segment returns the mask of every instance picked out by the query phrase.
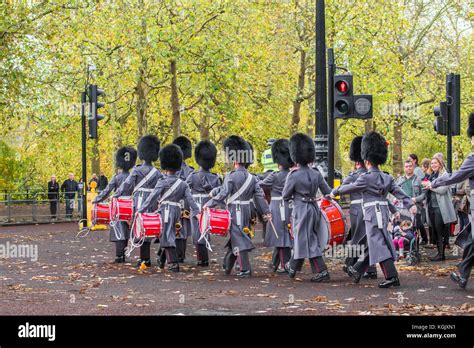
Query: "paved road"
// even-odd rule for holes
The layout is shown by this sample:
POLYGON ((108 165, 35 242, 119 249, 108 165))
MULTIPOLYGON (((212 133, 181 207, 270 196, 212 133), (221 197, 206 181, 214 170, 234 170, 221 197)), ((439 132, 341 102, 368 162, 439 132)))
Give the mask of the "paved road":
MULTIPOLYGON (((287 276, 271 273, 268 266, 272 250, 262 247, 261 232, 254 238, 257 249, 252 252, 254 277, 250 279, 239 279, 232 275, 226 277, 221 270, 223 251, 223 238, 213 238, 212 265, 207 269, 194 267, 195 252, 189 245, 187 259, 179 275, 157 269, 156 264, 141 273, 134 267, 136 255, 126 264, 118 265, 112 264, 114 245, 108 242, 108 231, 96 231, 81 239, 76 238, 77 226, 74 222, 49 225, 0 227, 0 248, 19 244, 38 246, 38 260, 0 256, 0 315, 44 315, 75 314, 90 315, 100 314, 131 315, 149 314, 178 315, 360 315, 445 315, 474 313, 474 294, 473 285, 469 283, 467 291, 459 289, 449 280, 448 275, 459 261, 458 256, 450 256, 448 262, 433 264, 424 260, 419 266, 411 267, 399 263, 402 284, 400 288, 378 289, 376 280, 362 280, 360 284, 354 284, 341 270, 342 259, 332 258, 327 260, 331 275, 331 282, 320 284, 310 283, 310 266, 306 264, 296 280, 290 280, 287 276)), ((423 257, 435 251, 422 249, 423 257)), ((151 247, 156 250, 157 244, 151 247)))

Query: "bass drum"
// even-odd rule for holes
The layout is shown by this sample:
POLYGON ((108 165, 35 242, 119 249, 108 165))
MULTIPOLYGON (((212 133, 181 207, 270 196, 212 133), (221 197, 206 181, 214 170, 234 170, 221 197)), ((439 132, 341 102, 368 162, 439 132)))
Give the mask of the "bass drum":
POLYGON ((93 225, 104 224, 109 224, 110 220, 110 211, 109 204, 101 203, 95 203, 97 204, 93 204, 92 215, 92 223, 93 225))
POLYGON ((341 208, 337 202, 329 200, 325 198, 318 199, 318 205, 322 212, 328 226, 329 235, 328 242, 329 245, 338 245, 343 243, 346 227, 343 212, 341 208))
POLYGON ((133 218, 133 202, 132 198, 127 196, 121 197, 113 197, 111 201, 110 208, 110 219, 113 221, 119 221, 132 222, 133 218))

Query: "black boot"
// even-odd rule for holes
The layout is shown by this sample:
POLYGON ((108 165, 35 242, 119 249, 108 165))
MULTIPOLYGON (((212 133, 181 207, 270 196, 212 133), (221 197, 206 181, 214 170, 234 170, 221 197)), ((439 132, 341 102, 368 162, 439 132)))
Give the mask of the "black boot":
POLYGON ((388 288, 392 286, 400 286, 399 278, 396 276, 391 278, 390 278, 378 284, 378 287, 381 288, 388 288))
POLYGON ((362 278, 367 279, 377 279, 377 273, 375 272, 365 272, 362 276, 362 278))
POLYGON ((348 266, 348 273, 351 278, 352 278, 354 283, 359 283, 362 276, 362 273, 360 273, 352 266, 348 266))
POLYGON ((123 255, 121 256, 117 256, 114 261, 114 263, 125 263, 125 256, 123 255))
POLYGON ((172 263, 168 265, 168 271, 173 272, 179 272, 179 263, 177 262, 173 263, 172 263))
POLYGON ((450 279, 458 284, 458 285, 461 289, 465 289, 467 285, 467 279, 463 278, 463 277, 455 272, 452 272, 450 275, 450 279))
POLYGON ((285 269, 288 273, 290 278, 295 278, 296 274, 296 270, 291 269, 290 264, 290 262, 287 262, 285 265, 285 269))
POLYGON ((164 250, 160 249, 161 250, 161 254, 160 252, 157 259, 158 266, 160 269, 164 269, 166 261, 166 254, 164 250))
POLYGON ((224 271, 224 272, 226 275, 230 275, 232 270, 233 269, 226 268, 226 267, 224 264, 222 267, 224 271))
POLYGON ((344 273, 348 274, 348 267, 345 263, 345 265, 343 265, 342 270, 344 273))
POLYGON ((197 266, 200 267, 207 267, 209 266, 209 262, 207 261, 197 261, 197 266))
POLYGON ((430 258, 430 261, 434 261, 435 262, 440 261, 444 261, 445 260, 445 256, 444 254, 445 246, 443 242, 437 244, 438 254, 435 256, 430 258))
POLYGON ((322 282, 330 280, 330 276, 327 270, 324 270, 324 271, 317 273, 311 278, 311 282, 322 282))

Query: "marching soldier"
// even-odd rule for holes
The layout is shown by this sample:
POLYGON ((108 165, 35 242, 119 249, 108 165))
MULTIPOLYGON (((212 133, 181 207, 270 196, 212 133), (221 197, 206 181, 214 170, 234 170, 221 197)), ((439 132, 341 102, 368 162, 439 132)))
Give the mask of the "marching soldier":
POLYGON ((160 214, 162 218, 162 232, 160 238, 160 244, 162 251, 158 266, 163 269, 166 261, 168 264, 168 270, 172 272, 179 272, 179 262, 176 247, 176 236, 177 232, 176 225, 179 221, 181 216, 181 202, 184 201, 191 211, 190 219, 195 219, 197 214, 200 212, 198 207, 192 197, 190 189, 186 182, 179 178, 177 174, 181 168, 183 155, 180 147, 174 144, 169 144, 162 149, 159 154, 161 167, 165 174, 157 183, 154 189, 138 212, 146 212, 150 207, 158 205, 160 214))
MULTIPOLYGON (((367 241, 365 229, 365 223, 363 219, 362 208, 363 201, 362 197, 362 193, 359 192, 350 194, 350 212, 351 234, 349 244, 351 246, 361 245, 362 246, 367 244, 367 241)), ((362 136, 357 136, 351 142, 349 154, 350 160, 354 162, 354 171, 349 174, 344 180, 342 184, 343 185, 349 184, 355 182, 359 176, 367 172, 361 154, 361 150, 362 136)), ((376 267, 372 265, 367 270, 362 277, 365 278, 376 279, 377 277, 376 267)), ((345 260, 345 264, 343 267, 343 271, 347 273, 348 266, 353 266, 357 261, 358 257, 349 256, 345 260)))
POLYGON ((264 239, 264 246, 274 248, 272 258, 273 272, 286 273, 285 264, 290 260, 292 244, 291 235, 289 230, 291 213, 290 202, 283 200, 282 193, 290 168, 294 166, 289 150, 289 143, 287 139, 279 139, 272 144, 271 151, 273 161, 278 164, 279 170, 270 173, 260 184, 263 190, 270 189, 271 193, 270 211, 271 211, 273 224, 267 224, 264 239))
MULTIPOLYGON (((181 224, 181 228, 177 237, 176 238, 176 249, 178 256, 179 262, 182 263, 184 262, 186 255, 187 238, 192 234, 192 230, 191 221, 189 215, 189 207, 185 201, 182 212, 183 215, 180 224, 181 224)), ((192 143, 186 136, 180 136, 174 139, 173 144, 179 146, 182 152, 183 156, 182 163, 180 169, 177 174, 181 180, 186 181, 187 177, 194 171, 194 168, 190 166, 185 162, 187 159, 192 157, 192 143)))
MULTIPOLYGON (((210 169, 214 167, 217 155, 217 150, 215 145, 211 142, 207 140, 203 140, 196 145, 195 150, 195 158, 201 169, 192 173, 187 177, 186 182, 189 186, 191 190, 192 196, 198 206, 199 210, 200 211, 210 198, 210 192, 221 185, 221 181, 218 175, 210 172, 210 169)), ((199 224, 195 223, 192 230, 194 244, 196 249, 197 261, 197 266, 206 267, 209 265, 209 258, 208 251, 206 247, 206 243, 204 239, 199 240, 201 236, 199 224)))
POLYGON ((213 208, 219 206, 227 206, 231 216, 230 238, 226 245, 227 251, 224 257, 224 261, 223 268, 226 274, 230 274, 237 259, 240 271, 238 277, 245 278, 251 277, 252 272, 249 257, 249 252, 255 248, 248 233, 250 229, 251 219, 250 200, 254 198, 257 209, 261 210, 267 219, 271 219, 271 216, 268 205, 264 198, 262 190, 256 178, 246 170, 245 165, 250 161, 251 149, 249 145, 245 140, 238 136, 233 135, 224 140, 224 148, 227 161, 233 163, 234 169, 225 178, 222 188, 214 191, 217 194, 209 200, 205 205, 205 207, 213 208))
MULTIPOLYGON (((109 196, 112 191, 117 190, 130 174, 129 170, 135 166, 137 155, 137 151, 132 147, 126 146, 117 150, 115 158, 116 167, 122 169, 120 173, 112 177, 111 181, 108 184, 93 201, 94 204, 102 202, 109 196)), ((128 222, 120 221, 115 224, 110 226, 109 237, 109 241, 115 242, 116 250, 116 256, 115 263, 125 263, 125 249, 127 245, 130 234, 130 230, 128 222)))
MULTIPOLYGON (((444 176, 434 180, 433 182, 425 181, 421 184, 428 189, 434 189, 441 186, 446 186, 462 182, 468 178, 471 191, 471 202, 474 202, 474 155, 472 152, 465 160, 457 172, 449 176, 444 176)), ((461 263, 458 265, 459 273, 453 272, 450 274, 450 278, 459 285, 460 288, 466 288, 474 262, 474 204, 471 204, 471 231, 465 244, 461 263)), ((469 115, 467 134, 471 141, 472 146, 474 146, 474 112, 469 115)))
MULTIPOLYGON (((155 186, 158 180, 163 175, 151 164, 158 160, 158 155, 160 148, 160 141, 155 135, 145 135, 140 140, 138 146, 138 157, 145 162, 144 164, 136 166, 119 188, 114 195, 114 197, 127 196, 133 196, 133 212, 138 211, 155 186)), ((140 249, 140 256, 136 266, 140 266, 143 262, 147 267, 151 266, 150 251, 150 241, 144 241, 140 249)), ((152 205, 148 208, 147 212, 154 212, 158 207, 152 205)))
POLYGON ((289 148, 291 159, 298 165, 288 175, 283 189, 282 196, 285 201, 293 200, 292 223, 292 229, 294 237, 293 254, 292 258, 285 266, 291 279, 296 276, 296 272, 301 271, 305 258, 309 259, 313 274, 311 282, 321 282, 329 280, 330 276, 322 256, 329 237, 328 227, 318 206, 316 197, 319 189, 325 195, 330 193, 331 189, 328 185, 319 171, 308 166, 315 161, 315 147, 311 138, 304 134, 298 132, 289 139, 289 148))
POLYGON ((331 194, 332 197, 343 194, 361 193, 363 201, 362 210, 368 244, 368 253, 366 247, 364 253, 353 266, 348 266, 348 273, 357 284, 369 265, 379 263, 384 274, 386 280, 377 285, 381 288, 387 288, 400 285, 397 271, 394 262, 397 256, 387 228, 389 220, 389 204, 386 197, 389 192, 400 200, 406 208, 410 209, 410 213, 416 214, 416 207, 412 201, 395 182, 392 176, 381 171, 378 167, 386 162, 388 154, 388 147, 384 137, 377 132, 370 132, 363 137, 361 148, 361 155, 368 170, 365 174, 360 175, 355 182, 343 185, 333 190, 331 194))

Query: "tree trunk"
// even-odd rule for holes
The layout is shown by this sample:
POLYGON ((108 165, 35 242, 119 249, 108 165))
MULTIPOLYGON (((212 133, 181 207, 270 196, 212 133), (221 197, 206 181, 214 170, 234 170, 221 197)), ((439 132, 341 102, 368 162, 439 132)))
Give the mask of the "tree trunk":
POLYGON ((201 111, 200 123, 199 127, 200 135, 200 139, 202 140, 209 139, 209 123, 210 117, 209 112, 211 112, 209 108, 207 106, 205 109, 201 111))
POLYGON ((306 58, 306 53, 302 48, 300 51, 300 63, 298 81, 297 94, 295 99, 293 102, 293 111, 291 127, 290 126, 291 133, 290 135, 298 131, 298 128, 300 120, 300 115, 302 99, 303 94, 305 85, 306 58))
POLYGON ((137 125, 138 137, 144 136, 147 132, 147 100, 148 88, 144 82, 140 78, 137 84, 136 90, 137 98, 137 105, 136 103, 137 111, 137 125))
POLYGON ((392 156, 392 170, 395 176, 398 173, 403 173, 402 146, 402 134, 403 124, 400 119, 400 115, 396 115, 396 120, 394 124, 394 128, 393 133, 394 140, 392 156))
POLYGON ((171 95, 172 117, 172 124, 173 134, 174 138, 178 137, 181 133, 180 118, 180 108, 178 91, 177 80, 177 73, 176 60, 172 59, 170 62, 170 72, 172 77, 171 82, 171 95))

